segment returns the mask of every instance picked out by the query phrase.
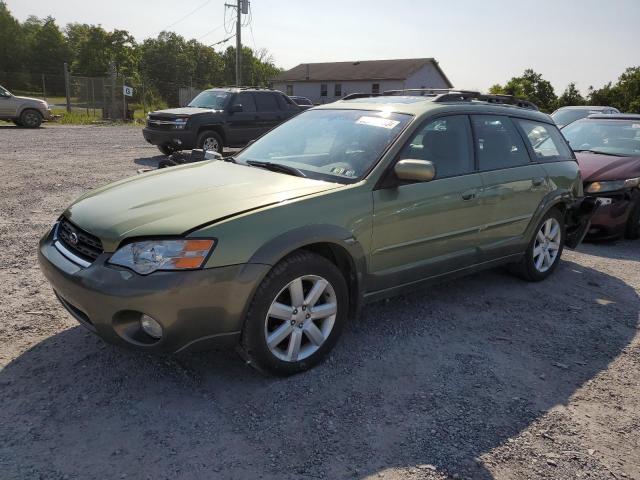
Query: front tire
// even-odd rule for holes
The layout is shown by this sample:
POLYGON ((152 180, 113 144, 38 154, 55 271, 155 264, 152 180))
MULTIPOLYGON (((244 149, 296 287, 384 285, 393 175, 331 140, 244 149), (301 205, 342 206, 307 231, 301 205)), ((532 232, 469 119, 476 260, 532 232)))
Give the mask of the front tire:
POLYGON ((42 124, 43 118, 41 114, 36 110, 30 109, 26 109, 28 110, 23 111, 20 117, 20 124, 25 127, 30 128, 37 128, 42 124))
POLYGON ((205 131, 200 134, 197 141, 198 148, 208 151, 216 151, 222 155, 223 149, 223 143, 222 139, 219 134, 213 131, 205 131))
POLYGON ((308 369, 317 364, 335 345, 346 321, 348 308, 348 288, 344 276, 336 266, 325 258, 310 252, 300 251, 280 261, 267 275, 259 287, 248 310, 242 335, 242 347, 251 364, 259 369, 282 375, 294 374, 308 369))
POLYGON ((530 241, 524 256, 518 264, 514 265, 513 271, 522 278, 532 282, 544 280, 554 272, 558 265, 563 251, 566 235, 563 215, 560 211, 554 208, 545 215, 536 227, 534 236, 530 241))

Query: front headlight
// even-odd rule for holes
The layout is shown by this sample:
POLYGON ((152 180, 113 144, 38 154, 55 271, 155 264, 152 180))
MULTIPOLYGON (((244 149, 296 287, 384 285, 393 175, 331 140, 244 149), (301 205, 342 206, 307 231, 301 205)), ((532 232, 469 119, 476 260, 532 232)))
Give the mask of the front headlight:
POLYGON ((109 260, 109 263, 129 268, 140 274, 146 275, 157 270, 185 270, 201 268, 215 245, 215 240, 205 240, 152 240, 130 243, 117 250, 109 260))
POLYGON ((586 189, 586 193, 598 193, 609 192, 623 189, 628 188, 634 188, 640 186, 640 177, 634 178, 623 180, 612 181, 594 182, 588 185, 586 189))
POLYGON ((186 127, 187 121, 189 119, 183 118, 179 118, 174 121, 174 128, 177 129, 183 129, 186 127))

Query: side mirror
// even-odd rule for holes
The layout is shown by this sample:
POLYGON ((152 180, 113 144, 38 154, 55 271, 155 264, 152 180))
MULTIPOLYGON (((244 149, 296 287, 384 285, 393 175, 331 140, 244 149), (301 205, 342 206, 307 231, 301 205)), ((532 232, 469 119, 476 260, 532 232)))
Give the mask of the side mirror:
POLYGON ((235 104, 230 107, 230 113, 234 113, 243 112, 243 106, 240 104, 235 104))
POLYGON ((394 170, 397 177, 402 180, 422 182, 428 182, 434 179, 436 174, 436 170, 434 165, 431 161, 412 159, 403 159, 396 163, 394 170))

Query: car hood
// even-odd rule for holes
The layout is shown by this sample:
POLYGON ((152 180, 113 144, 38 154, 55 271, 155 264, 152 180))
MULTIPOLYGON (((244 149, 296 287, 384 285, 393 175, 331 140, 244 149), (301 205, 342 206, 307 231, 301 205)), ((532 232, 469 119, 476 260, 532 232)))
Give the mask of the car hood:
POLYGON ((17 99, 24 102, 28 102, 34 104, 42 104, 47 103, 43 100, 30 97, 16 96, 13 97, 17 99))
POLYGON ((585 182, 616 180, 621 180, 640 176, 640 156, 631 157, 606 155, 588 152, 578 152, 575 154, 578 161, 582 177, 585 182))
POLYGON ((170 117, 172 118, 178 116, 191 116, 206 113, 220 113, 222 110, 217 110, 204 108, 192 107, 183 107, 181 108, 175 108, 152 112, 149 114, 155 117, 170 117))
POLYGON ((338 188, 340 184, 320 181, 274 172, 263 169, 214 160, 163 169, 119 181, 88 193, 71 205, 63 214, 74 224, 100 238, 106 251, 114 251, 124 238, 183 234, 206 223, 211 223, 250 211, 300 197, 338 188))

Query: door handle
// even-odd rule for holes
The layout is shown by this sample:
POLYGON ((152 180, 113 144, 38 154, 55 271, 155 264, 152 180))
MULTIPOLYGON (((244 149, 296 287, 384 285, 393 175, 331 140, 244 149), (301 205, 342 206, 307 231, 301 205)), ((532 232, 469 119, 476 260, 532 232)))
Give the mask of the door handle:
POLYGON ((543 185, 545 180, 543 177, 539 177, 532 180, 532 185, 536 187, 543 185))
POLYGON ((468 201, 474 199, 476 196, 476 190, 472 191, 463 192, 461 195, 463 201, 468 201))

